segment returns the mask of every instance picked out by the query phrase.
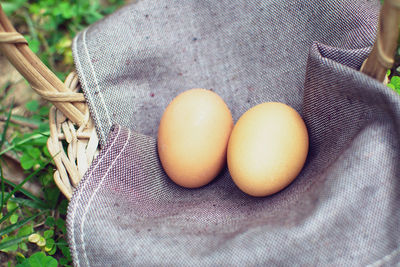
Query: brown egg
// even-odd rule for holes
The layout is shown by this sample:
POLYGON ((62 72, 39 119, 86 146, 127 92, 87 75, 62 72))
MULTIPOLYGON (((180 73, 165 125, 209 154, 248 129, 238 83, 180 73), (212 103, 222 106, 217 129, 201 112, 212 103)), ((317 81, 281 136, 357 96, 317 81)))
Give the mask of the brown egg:
POLYGON ((298 113, 291 107, 282 103, 270 102, 257 105, 243 114, 235 125, 230 138, 228 146, 227 159, 229 171, 234 182, 243 192, 253 196, 265 196, 273 194, 281 190, 290 184, 300 172, 305 162, 308 152, 309 143, 306 125, 298 113))
POLYGON ((215 93, 211 91, 203 89, 191 89, 180 94, 168 105, 161 119, 158 134, 158 151, 160 160, 163 167, 168 176, 178 185, 189 188, 196 188, 207 184, 215 178, 226 163, 226 156, 228 140, 233 127, 233 120, 230 111, 222 98, 215 93))

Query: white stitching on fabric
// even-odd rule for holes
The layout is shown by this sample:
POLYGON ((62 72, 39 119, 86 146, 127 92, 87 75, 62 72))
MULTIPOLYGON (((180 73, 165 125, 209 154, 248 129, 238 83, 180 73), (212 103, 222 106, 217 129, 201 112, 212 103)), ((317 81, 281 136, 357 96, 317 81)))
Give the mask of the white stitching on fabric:
MULTIPOLYGON (((108 155, 109 152, 114 145, 119 136, 121 129, 122 128, 119 128, 117 133, 113 141, 113 142, 108 149, 98 161, 89 174, 88 172, 88 176, 85 180, 89 180, 93 173, 106 155, 108 155)), ((72 227, 71 232, 71 238, 72 246, 71 246, 74 258, 76 259, 76 262, 77 266, 80 266, 79 259, 77 253, 76 245, 75 241, 74 232, 74 227, 72 227)), ((71 223, 74 224, 77 206, 76 204, 73 210, 72 209, 71 218, 71 223)), ((83 186, 82 190, 80 190, 78 195, 75 197, 76 201, 79 201, 87 183, 86 182, 83 186)))
POLYGON ((87 256, 85 249, 84 232, 84 225, 87 213, 94 197, 97 193, 101 186, 104 180, 104 179, 112 168, 114 164, 118 159, 120 156, 124 151, 130 139, 131 135, 131 131, 128 131, 128 136, 123 147, 116 157, 111 163, 109 167, 102 178, 101 179, 95 190, 90 198, 88 203, 86 207, 82 218, 81 229, 81 241, 82 241, 84 257, 88 266, 90 266, 88 257, 87 256))
MULTIPOLYGON (((90 59, 90 55, 87 47, 86 40, 86 33, 88 29, 88 28, 83 32, 82 37, 82 39, 86 54, 88 59, 88 63, 92 71, 96 86, 96 89, 100 97, 100 98, 105 110, 109 125, 111 128, 112 124, 111 119, 107 108, 105 102, 103 95, 101 91, 94 68, 90 59)), ((94 109, 98 118, 99 126, 101 130, 101 133, 103 137, 103 140, 105 140, 105 136, 103 127, 102 127, 100 118, 99 117, 97 111, 93 104, 93 109, 94 109)), ((91 93, 88 89, 88 95, 90 98, 93 102, 91 93)))
POLYGON ((371 264, 367 265, 367 267, 373 267, 380 266, 385 263, 386 263, 390 260, 395 256, 400 253, 400 247, 394 250, 389 254, 378 260, 371 264))
MULTIPOLYGON (((74 55, 76 55, 76 67, 80 70, 79 72, 84 84, 87 84, 85 74, 83 70, 82 71, 82 66, 80 61, 79 58, 79 54, 78 52, 74 55)), ((93 103, 92 96, 90 91, 88 90, 86 95, 87 95, 93 103)), ((99 118, 96 107, 94 105, 93 108, 94 113, 96 113, 96 117, 99 118)), ((78 38, 77 36, 74 40, 74 47, 77 47, 77 42, 78 38)), ((102 129, 100 132, 100 133, 103 137, 104 140, 105 138, 104 133, 102 129)), ((102 125, 101 124, 100 120, 98 120, 100 125, 102 125)), ((82 35, 80 32, 79 36, 82 35)), ((90 59, 89 60, 90 62, 90 59)))
MULTIPOLYGON (((76 65, 79 70, 80 76, 81 78, 82 76, 83 84, 87 84, 85 75, 83 69, 82 71, 82 66, 80 62, 79 55, 78 51, 75 55, 76 55, 76 65)), ((74 45, 74 47, 77 47, 77 41, 78 37, 77 37, 73 39, 74 45)), ((87 93, 87 95, 93 103, 90 90, 88 90, 87 93)), ((97 110, 95 106, 93 106, 93 110, 98 118, 99 118, 98 114, 97 110)), ((104 132, 105 131, 101 130, 100 133, 103 137, 103 140, 105 137, 104 132)), ((100 126, 101 129, 101 125, 100 119, 98 119, 100 126)), ((78 35, 80 36, 83 34, 81 33, 78 35)), ((84 42, 85 44, 85 40, 84 38, 84 42)), ((90 63, 90 59, 89 57, 89 61, 90 63)), ((85 31, 86 32, 87 28, 85 31)))

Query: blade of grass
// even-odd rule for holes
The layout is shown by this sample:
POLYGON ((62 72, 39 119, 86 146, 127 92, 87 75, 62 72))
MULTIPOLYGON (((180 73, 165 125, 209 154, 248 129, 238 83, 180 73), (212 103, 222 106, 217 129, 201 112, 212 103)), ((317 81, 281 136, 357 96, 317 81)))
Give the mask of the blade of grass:
POLYGON ((34 24, 31 18, 29 13, 26 11, 25 11, 23 16, 27 25, 28 25, 29 33, 30 31, 30 36, 34 39, 38 40, 38 37, 37 32, 35 28, 34 24))
POLYGON ((3 229, 0 230, 0 236, 2 236, 6 234, 8 234, 21 227, 27 223, 31 221, 37 217, 43 214, 49 210, 44 210, 34 215, 24 219, 3 229))
POLYGON ((13 106, 14 105, 12 101, 7 117, 7 121, 6 119, 5 124, 3 130, 3 131, 0 142, 0 149, 1 149, 6 139, 6 135, 9 125, 12 112, 13 106))
POLYGON ((18 244, 22 241, 30 236, 31 235, 24 235, 26 236, 22 236, 5 242, 0 243, 0 250, 10 247, 13 245, 18 244))
MULTIPOLYGON (((10 123, 22 126, 31 128, 32 129, 38 129, 39 127, 39 123, 37 123, 37 121, 27 119, 22 116, 12 116, 10 119, 10 123), (25 119, 20 119, 23 118, 25 119)), ((0 121, 6 121, 7 118, 3 116, 0 116, 0 121)))
POLYGON ((14 188, 8 195, 5 199, 4 201, 7 202, 13 194, 21 189, 24 184, 41 171, 51 162, 51 159, 49 159, 41 166, 31 174, 24 179, 21 183, 14 187, 14 188))
POLYGON ((0 156, 13 149, 30 141, 40 138, 44 136, 48 137, 50 133, 50 131, 47 131, 45 132, 33 135, 27 138, 22 140, 19 142, 8 147, 0 152, 0 156))
MULTIPOLYGON (((19 191, 20 192, 31 199, 37 202, 45 203, 40 198, 34 195, 28 191, 22 188, 20 188, 19 191)), ((18 185, 14 183, 5 178, 4 179, 5 184, 6 184, 14 188, 18 185)))
POLYGON ((0 171, 1 187, 1 204, 0 206, 2 210, 3 208, 3 206, 5 202, 4 201, 5 189, 4 178, 2 166, 0 166, 0 171))
POLYGON ((0 224, 9 218, 19 207, 19 206, 15 208, 10 211, 0 219, 0 224))
MULTIPOLYGON (((6 140, 6 135, 10 122, 11 115, 13 106, 14 105, 12 101, 10 109, 7 116, 7 119, 4 126, 3 131, 0 142, 0 149, 3 147, 4 143, 6 140)), ((0 170, 1 186, 1 190, 2 194, 1 197, 1 201, 0 205, 1 209, 2 209, 5 202, 4 201, 5 188, 4 181, 3 171, 1 167, 0 170)))
POLYGON ((39 202, 23 198, 18 198, 14 197, 10 199, 10 200, 18 204, 36 209, 43 210, 49 209, 49 206, 42 202, 39 202))

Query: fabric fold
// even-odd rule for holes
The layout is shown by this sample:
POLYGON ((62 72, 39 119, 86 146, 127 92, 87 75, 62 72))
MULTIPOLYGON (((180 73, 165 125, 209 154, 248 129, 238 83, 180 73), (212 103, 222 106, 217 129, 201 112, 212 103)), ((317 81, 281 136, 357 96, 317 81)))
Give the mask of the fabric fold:
POLYGON ((181 1, 177 5, 166 1, 142 1, 127 7, 83 32, 75 40, 74 53, 81 79, 99 131, 103 132, 103 148, 74 193, 69 205, 67 218, 69 243, 75 266, 166 266, 196 265, 205 266, 271 266, 390 266, 400 261, 399 193, 400 123, 400 97, 388 88, 358 71, 370 51, 375 29, 371 25, 377 19, 378 1, 271 1, 260 4, 255 1, 203 1, 199 2, 181 1), (304 169, 291 185, 277 194, 263 198, 253 198, 241 192, 233 183, 226 169, 210 184, 198 189, 185 189, 174 184, 165 174, 158 159, 156 142, 157 124, 164 108, 178 92, 192 87, 211 88, 223 97, 232 111, 235 121, 244 111, 258 103, 269 101, 285 102, 301 112, 310 134, 310 151, 304 169), (103 36, 114 38, 109 51, 101 51, 106 45, 103 36), (339 31, 330 26, 337 22, 339 31), (311 22, 326 21, 319 25, 311 22), (84 37, 89 57, 85 51, 84 37), (92 65, 85 65, 90 58, 92 65))

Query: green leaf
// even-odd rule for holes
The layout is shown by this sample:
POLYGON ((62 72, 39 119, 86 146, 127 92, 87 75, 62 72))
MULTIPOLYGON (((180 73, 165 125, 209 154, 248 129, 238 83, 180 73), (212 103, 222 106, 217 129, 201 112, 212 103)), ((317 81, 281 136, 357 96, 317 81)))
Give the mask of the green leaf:
POLYGON ((51 109, 47 106, 42 106, 39 110, 39 115, 42 116, 48 117, 49 111, 51 109))
POLYGON ((46 222, 45 220, 45 225, 50 226, 48 227, 53 227, 55 225, 55 221, 54 217, 47 217, 46 222))
POLYGON ((42 121, 42 117, 38 114, 34 114, 29 118, 37 121, 41 121, 40 122, 42 121))
POLYGON ((44 139, 44 144, 43 141, 39 142, 44 145, 45 145, 47 141, 47 136, 51 133, 49 132, 44 132, 46 133, 42 133, 30 135, 26 135, 27 137, 21 140, 14 138, 17 139, 15 143, 13 141, 13 144, 8 147, 0 152, 0 156, 11 150, 15 149, 29 142, 32 142, 34 145, 36 140, 44 139))
POLYGON ((18 221, 19 215, 15 214, 14 214, 10 216, 10 223, 14 224, 18 221))
POLYGON ((60 229, 64 228, 65 226, 65 221, 63 219, 59 218, 56 220, 56 227, 60 229))
POLYGON ((59 260, 59 264, 63 266, 68 264, 70 262, 65 258, 60 258, 59 260))
POLYGON ((71 260, 71 257, 69 248, 66 246, 58 246, 58 247, 61 251, 64 256, 65 257, 69 260, 71 260))
POLYGON ((53 230, 48 230, 44 232, 43 236, 47 239, 51 238, 52 236, 53 238, 54 232, 53 230))
POLYGON ((19 8, 18 4, 14 3, 11 3, 5 2, 1 4, 3 10, 8 17, 10 17, 14 11, 19 9, 19 8))
POLYGON ((26 224, 44 213, 44 211, 43 211, 31 216, 26 218, 22 220, 21 221, 14 224, 8 226, 3 229, 0 229, 0 236, 2 236, 10 233, 26 224))
MULTIPOLYGON (((26 36, 25 35, 25 39, 27 39, 29 47, 34 53, 38 53, 40 49, 40 41, 36 39, 31 39, 30 37, 26 36)), ((32 110, 35 111, 37 110, 32 110)))
POLYGON ((51 158, 51 155, 48 150, 47 146, 44 146, 43 148, 43 152, 46 157, 51 158))
POLYGON ((57 267, 58 263, 56 259, 50 256, 46 256, 45 253, 41 252, 36 252, 28 258, 22 263, 17 265, 17 267, 57 267))
POLYGON ((60 12, 63 18, 68 19, 72 18, 74 14, 73 10, 68 2, 64 2, 60 3, 59 7, 61 11, 62 12, 60 12))
POLYGON ((60 214, 62 215, 66 215, 68 206, 68 201, 65 199, 63 199, 60 203, 58 209, 60 214))
POLYGON ((49 20, 48 23, 44 24, 43 26, 44 30, 48 32, 52 32, 57 29, 58 23, 54 20, 49 20))
POLYGON ((0 243, 0 251, 5 252, 16 251, 18 248, 18 243, 22 240, 18 240, 18 242, 14 241, 18 239, 18 238, 16 239, 10 236, 6 236, 8 237, 4 237, 0 243))
POLYGON ((44 123, 40 123, 38 130, 41 132, 48 132, 50 130, 48 122, 42 122, 44 123))
POLYGON ((40 158, 41 154, 40 148, 39 150, 37 147, 32 147, 34 148, 30 149, 27 151, 30 156, 34 159, 36 159, 36 160, 40 158))
POLYGON ((55 73, 57 77, 61 80, 65 80, 67 76, 67 74, 63 72, 58 72, 56 71, 55 73))
POLYGON ((63 219, 59 218, 56 221, 56 225, 57 229, 61 230, 63 234, 66 234, 66 230, 65 221, 63 219))
MULTIPOLYGON (((40 180, 42 184, 45 189, 49 187, 50 185, 54 185, 53 174, 54 173, 47 173, 43 175, 40 178, 40 180)), ((45 194, 47 193, 46 191, 45 194)))
POLYGON ((22 168, 26 170, 30 169, 35 165, 37 161, 31 157, 28 153, 24 153, 21 157, 20 159, 21 165, 22 168))
POLYGON ((57 247, 55 246, 51 247, 53 248, 47 253, 50 255, 54 255, 56 253, 57 249, 57 247))
POLYGON ((50 206, 54 209, 56 207, 58 200, 58 199, 60 195, 60 190, 56 187, 46 187, 45 186, 44 191, 45 198, 49 206, 50 206))
MULTIPOLYGON (((25 257, 22 253, 17 253, 16 257, 17 263, 23 263, 21 262, 25 261, 26 258, 25 257)), ((28 251, 24 249, 26 245, 26 247, 26 249, 28 249, 27 248, 26 244, 24 243, 20 243, 19 247, 20 247, 23 251, 28 251), (21 245, 25 245, 24 247, 21 245)))
POLYGON ((51 239, 46 239, 45 251, 49 252, 50 251, 55 247, 55 243, 54 239, 49 238, 51 239))
POLYGON ((17 237, 28 236, 33 233, 33 226, 31 224, 27 224, 29 225, 26 225, 20 228, 20 230, 18 232, 17 237))
POLYGON ((39 13, 40 15, 41 9, 41 8, 38 3, 31 3, 28 8, 29 8, 29 13, 38 15, 39 13))
POLYGON ((97 21, 101 19, 103 16, 99 13, 95 11, 90 12, 92 13, 87 14, 86 20, 88 24, 92 24, 97 21))
POLYGON ((21 8, 26 1, 27 0, 14 0, 11 2, 2 2, 1 5, 3 10, 7 16, 11 16, 15 11, 21 8))
POLYGON ((18 207, 18 204, 15 202, 10 200, 9 202, 8 200, 6 207, 7 207, 7 211, 9 211, 13 210, 18 207))
POLYGON ((33 140, 31 142, 32 145, 41 146, 45 146, 47 143, 48 137, 49 139, 49 134, 46 135, 45 133, 48 133, 47 132, 43 132, 43 131, 38 134, 41 135, 39 138, 36 138, 33 140))
POLYGON ((29 111, 34 112, 38 110, 39 106, 39 102, 36 100, 32 100, 28 102, 25 105, 25 106, 29 111))
POLYGON ((0 242, 0 251, 3 251, 3 249, 6 249, 10 247, 11 246, 17 245, 18 247, 18 244, 26 239, 27 239, 28 236, 24 236, 22 237, 14 238, 14 239, 11 237, 6 240, 5 239, 7 238, 3 238, 2 242, 0 242))
POLYGON ((0 219, 0 223, 1 223, 8 219, 19 207, 16 207, 16 208, 10 211, 0 219))
POLYGON ((26 252, 28 251, 28 248, 26 243, 20 243, 19 246, 20 249, 26 252))
POLYGON ((396 89, 400 89, 400 77, 398 76, 393 76, 390 81, 390 85, 391 83, 395 88, 396 89))

